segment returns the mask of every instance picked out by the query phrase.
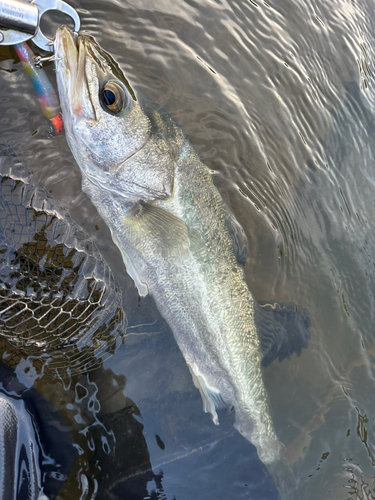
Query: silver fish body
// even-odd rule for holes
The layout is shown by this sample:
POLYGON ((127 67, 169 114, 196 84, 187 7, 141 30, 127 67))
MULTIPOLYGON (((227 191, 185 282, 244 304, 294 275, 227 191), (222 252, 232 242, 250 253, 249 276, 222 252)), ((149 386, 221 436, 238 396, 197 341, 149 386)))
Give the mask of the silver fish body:
POLYGON ((256 304, 247 286, 243 268, 237 261, 233 232, 238 232, 238 225, 213 183, 207 166, 203 164, 176 122, 141 93, 133 89, 115 62, 91 37, 80 36, 76 44, 69 30, 63 26, 57 31, 55 47, 57 57, 56 70, 67 140, 82 173, 82 186, 111 230, 113 239, 121 251, 127 271, 134 280, 140 295, 151 295, 171 328, 203 399, 204 409, 212 414, 214 422, 218 423, 216 409, 223 404, 234 406, 237 429, 256 446, 259 457, 273 474, 283 499, 294 499, 292 474, 284 462, 284 447, 275 434, 261 368, 263 352, 255 320, 256 304))

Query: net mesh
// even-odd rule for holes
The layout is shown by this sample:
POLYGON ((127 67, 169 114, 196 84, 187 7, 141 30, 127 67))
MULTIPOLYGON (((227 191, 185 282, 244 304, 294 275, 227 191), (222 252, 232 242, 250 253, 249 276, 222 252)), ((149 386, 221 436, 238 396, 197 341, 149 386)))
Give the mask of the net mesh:
POLYGON ((49 368, 69 367, 72 372, 95 368, 101 361, 114 352, 121 336, 126 331, 126 317, 122 307, 122 294, 108 266, 87 234, 73 221, 69 215, 45 189, 39 186, 31 174, 27 172, 11 148, 6 145, 0 145, 0 335, 12 346, 32 356, 41 356, 46 359, 49 368))

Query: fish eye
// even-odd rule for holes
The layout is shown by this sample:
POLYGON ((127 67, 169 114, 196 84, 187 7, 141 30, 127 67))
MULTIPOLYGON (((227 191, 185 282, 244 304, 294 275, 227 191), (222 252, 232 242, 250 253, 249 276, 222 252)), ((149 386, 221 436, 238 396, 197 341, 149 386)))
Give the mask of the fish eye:
POLYGON ((113 113, 117 114, 122 111, 125 107, 127 103, 127 95, 125 89, 121 85, 114 81, 109 81, 104 86, 101 91, 101 102, 104 109, 113 113))

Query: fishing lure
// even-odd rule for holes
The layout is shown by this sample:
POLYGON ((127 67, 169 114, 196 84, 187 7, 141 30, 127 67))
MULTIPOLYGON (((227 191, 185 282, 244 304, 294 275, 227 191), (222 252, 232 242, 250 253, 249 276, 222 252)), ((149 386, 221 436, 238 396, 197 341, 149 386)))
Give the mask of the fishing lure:
POLYGON ((30 78, 36 92, 43 113, 50 123, 53 135, 59 135, 64 129, 61 111, 60 110, 59 101, 54 89, 45 72, 41 69, 37 69, 34 62, 35 60, 35 55, 26 42, 15 44, 14 48, 23 66, 30 78))

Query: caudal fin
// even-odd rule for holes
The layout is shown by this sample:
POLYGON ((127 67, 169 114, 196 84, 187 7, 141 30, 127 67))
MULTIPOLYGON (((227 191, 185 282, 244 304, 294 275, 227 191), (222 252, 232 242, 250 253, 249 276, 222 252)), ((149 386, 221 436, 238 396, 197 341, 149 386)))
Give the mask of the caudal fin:
POLYGON ((278 491, 280 496, 280 500, 300 500, 298 493, 298 491, 296 479, 290 467, 284 459, 276 461, 266 465, 273 478, 276 487, 278 491))

